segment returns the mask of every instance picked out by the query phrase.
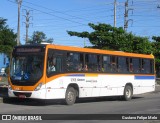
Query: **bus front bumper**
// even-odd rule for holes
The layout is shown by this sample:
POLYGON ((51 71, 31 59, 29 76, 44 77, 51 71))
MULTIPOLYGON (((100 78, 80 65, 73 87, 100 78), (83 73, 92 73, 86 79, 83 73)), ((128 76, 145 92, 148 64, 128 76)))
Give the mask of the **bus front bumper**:
POLYGON ((8 96, 11 97, 22 98, 26 98, 41 99, 46 99, 45 93, 45 89, 37 91, 22 91, 12 90, 8 89, 8 96))
POLYGON ((51 90, 45 89, 41 89, 37 91, 24 91, 14 90, 8 89, 8 95, 9 97, 22 98, 26 98, 41 99, 64 99, 65 97, 65 93, 66 89, 49 89, 51 90))

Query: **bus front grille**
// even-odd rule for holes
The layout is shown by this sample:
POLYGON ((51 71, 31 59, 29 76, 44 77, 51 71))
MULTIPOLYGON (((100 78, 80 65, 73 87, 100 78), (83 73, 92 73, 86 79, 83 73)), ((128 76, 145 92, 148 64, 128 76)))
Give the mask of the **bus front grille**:
POLYGON ((20 97, 22 95, 24 95, 26 97, 30 97, 32 93, 28 93, 18 92, 13 92, 15 96, 20 97))

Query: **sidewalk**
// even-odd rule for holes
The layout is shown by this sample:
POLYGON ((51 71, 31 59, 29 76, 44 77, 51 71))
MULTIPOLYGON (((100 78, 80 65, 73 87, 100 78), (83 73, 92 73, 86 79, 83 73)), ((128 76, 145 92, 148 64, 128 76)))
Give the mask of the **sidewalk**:
POLYGON ((8 82, 6 77, 5 76, 2 80, 2 76, 0 76, 1 80, 0 78, 0 102, 3 102, 3 98, 6 97, 8 97, 8 82))
POLYGON ((155 92, 160 92, 160 85, 157 84, 155 88, 155 92))
POLYGON ((8 97, 8 87, 6 86, 0 86, 0 103, 3 102, 3 98, 8 97))

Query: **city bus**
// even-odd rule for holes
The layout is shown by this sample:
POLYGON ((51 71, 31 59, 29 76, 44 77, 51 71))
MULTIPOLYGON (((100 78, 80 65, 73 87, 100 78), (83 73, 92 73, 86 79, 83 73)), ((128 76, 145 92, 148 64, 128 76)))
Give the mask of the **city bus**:
POLYGON ((10 64, 10 68, 8 92, 9 97, 22 98, 28 98, 44 100, 55 99, 60 99, 64 101, 67 105, 71 105, 75 103, 76 99, 80 98, 99 97, 114 96, 118 96, 123 97, 124 100, 128 101, 132 99, 133 95, 151 92, 155 90, 155 74, 154 57, 151 53, 150 55, 142 54, 130 53, 119 51, 102 50, 98 49, 84 48, 69 46, 65 46, 50 44, 36 44, 34 45, 26 45, 16 46, 13 50, 11 59, 10 64))

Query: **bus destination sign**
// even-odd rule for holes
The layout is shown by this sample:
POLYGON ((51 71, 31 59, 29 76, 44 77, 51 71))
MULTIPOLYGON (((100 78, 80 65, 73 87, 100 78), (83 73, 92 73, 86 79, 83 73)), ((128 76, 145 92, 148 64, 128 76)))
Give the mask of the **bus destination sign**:
POLYGON ((36 52, 41 52, 41 48, 40 47, 32 48, 34 47, 30 48, 18 48, 17 47, 16 52, 23 53, 23 52, 28 53, 33 52, 31 53, 36 52))

